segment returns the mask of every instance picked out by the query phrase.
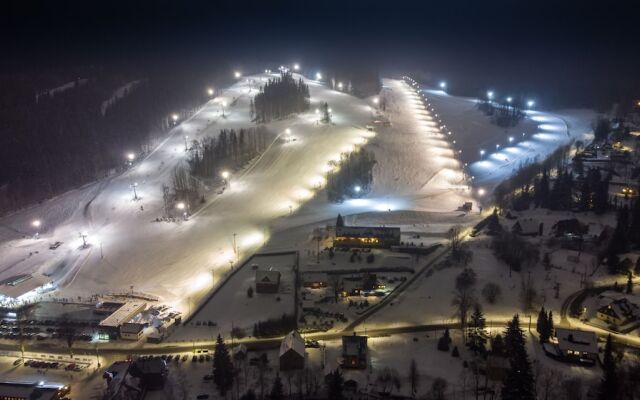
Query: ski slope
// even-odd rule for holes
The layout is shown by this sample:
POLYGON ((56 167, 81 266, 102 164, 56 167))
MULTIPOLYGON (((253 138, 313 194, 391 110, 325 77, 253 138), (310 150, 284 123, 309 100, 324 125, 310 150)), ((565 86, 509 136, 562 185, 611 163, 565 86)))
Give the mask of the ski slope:
MULTIPOLYGON (((219 195, 217 187, 208 187, 205 204, 186 221, 153 222, 163 211, 162 185, 171 183, 172 168, 186 161, 185 141, 217 135, 220 129, 250 127, 249 103, 261 82, 271 76, 261 74, 244 78, 204 105, 201 110, 174 128, 162 143, 123 174, 88 185, 0 220, 0 280, 22 273, 44 273, 59 285, 55 297, 86 296, 108 292, 142 292, 159 296, 162 301, 184 311, 190 309, 239 262, 268 241, 271 248, 297 248, 313 228, 334 219, 336 215, 363 215, 362 223, 389 224, 407 223, 403 210, 413 210, 440 213, 445 222, 461 223, 458 206, 472 199, 471 189, 463 171, 463 165, 468 162, 477 181, 487 185, 505 177, 524 155, 503 162, 506 166, 486 169, 473 160, 480 142, 488 147, 496 135, 496 129, 473 107, 471 100, 428 92, 435 111, 425 109, 414 90, 400 80, 384 79, 382 94, 387 101, 387 109, 383 114, 392 124, 388 127, 377 127, 373 133, 365 129, 377 112, 371 99, 362 100, 328 88, 313 80, 305 80, 310 88, 312 106, 310 111, 285 120, 269 123, 267 128, 278 136, 250 166, 231 175, 229 188, 219 195), (330 162, 339 160, 340 154, 364 145, 376 155, 373 190, 363 198, 348 200, 341 204, 328 203, 321 187, 330 162), (326 100, 333 111, 333 124, 319 124, 315 109, 326 100), (439 117, 455 132, 456 144, 439 127, 439 117), (30 224, 35 219, 42 220, 39 239, 33 239, 34 229, 30 224), (79 232, 86 232, 90 247, 83 249, 79 232), (60 249, 48 250, 49 242, 64 241, 60 249), (133 200, 132 183, 137 183, 138 200, 133 200), (295 141, 284 140, 287 127, 295 141)), ((552 151, 561 142, 555 140, 545 143, 542 135, 527 157, 552 151)), ((568 136, 556 117, 536 112, 530 116, 533 121, 550 124, 547 120, 537 121, 533 118, 553 118, 558 130, 548 134, 568 136)), ((584 119, 577 115, 572 123, 578 126, 584 119)), ((533 137, 536 124, 528 121, 533 137)), ((502 153, 496 152, 498 164, 502 153)))

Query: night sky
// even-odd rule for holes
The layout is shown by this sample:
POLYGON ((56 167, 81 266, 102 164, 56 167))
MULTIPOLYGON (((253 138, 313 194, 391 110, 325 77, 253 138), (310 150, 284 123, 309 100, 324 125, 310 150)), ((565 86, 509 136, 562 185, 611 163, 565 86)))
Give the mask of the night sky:
POLYGON ((97 1, 19 2, 0 16, 5 56, 1 68, 11 71, 48 65, 98 64, 127 62, 140 63, 185 63, 210 62, 220 59, 241 65, 298 60, 305 65, 313 64, 364 62, 376 65, 385 73, 421 72, 426 79, 446 79, 453 93, 474 94, 490 86, 497 90, 527 93, 541 99, 540 103, 555 106, 575 106, 594 105, 596 97, 609 100, 639 97, 639 58, 638 34, 632 2, 601 2, 591 6, 589 2, 457 1, 278 1, 212 1, 205 2, 137 1, 97 1))

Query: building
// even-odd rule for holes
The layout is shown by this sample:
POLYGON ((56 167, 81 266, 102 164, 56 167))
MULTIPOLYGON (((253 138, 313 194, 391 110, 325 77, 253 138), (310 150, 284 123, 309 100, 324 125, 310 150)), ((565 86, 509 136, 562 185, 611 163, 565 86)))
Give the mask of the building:
POLYGON ((284 337, 281 343, 279 355, 280 371, 286 371, 300 369, 304 369, 305 355, 305 344, 304 340, 297 331, 294 330, 284 337))
POLYGON ((99 328, 113 337, 118 337, 120 333, 120 327, 124 324, 129 322, 138 314, 146 309, 146 302, 140 301, 131 301, 123 304, 115 311, 108 316, 99 323, 99 328))
POLYGON ((302 278, 303 280, 303 286, 306 288, 310 288, 314 289, 327 287, 328 283, 327 273, 315 272, 311 272, 309 273, 305 273, 302 278))
POLYGON ((279 289, 281 275, 279 271, 273 270, 257 270, 255 278, 256 290, 257 293, 277 293, 279 289))
POLYGON ((512 228, 512 232, 522 236, 535 236, 542 235, 543 231, 543 224, 537 220, 532 218, 521 218, 514 224, 512 228))
POLYGON ((125 323, 120 326, 120 337, 125 340, 131 340, 138 341, 142 336, 144 328, 144 324, 134 323, 125 323))
POLYGON ((342 336, 342 360, 343 358, 342 366, 343 368, 366 369, 367 365, 367 354, 368 350, 367 343, 367 336, 359 336, 354 333, 352 336, 342 336))
POLYGON ((564 357, 569 360, 583 363, 592 364, 596 363, 598 352, 597 337, 595 333, 591 331, 586 331, 574 329, 556 328, 555 330, 559 353, 564 357))
POLYGON ((344 297, 355 296, 359 296, 366 292, 373 291, 379 289, 384 289, 385 285, 378 282, 376 274, 366 273, 363 275, 348 277, 343 278, 340 294, 344 297))
POLYGON ((401 233, 400 228, 388 227, 362 227, 340 226, 336 226, 335 238, 333 242, 333 247, 344 248, 389 248, 400 244, 401 233))
POLYGON ((0 303, 10 303, 27 300, 31 297, 40 293, 44 292, 53 288, 52 280, 42 274, 20 274, 0 281, 0 303))
POLYGON ((42 400, 56 400, 63 399, 70 391, 70 387, 68 386, 56 384, 48 384, 32 382, 0 382, 0 400, 29 400, 33 399, 42 400))
POLYGON ((637 320, 640 313, 639 307, 635 304, 630 302, 625 298, 621 298, 612 301, 608 304, 599 308, 597 311, 596 316, 598 319, 607 323, 618 327, 626 325, 637 320))
POLYGON ((147 389, 159 389, 163 387, 167 377, 168 369, 165 360, 157 357, 152 358, 138 359, 133 363, 129 369, 129 373, 140 380, 141 386, 147 389))

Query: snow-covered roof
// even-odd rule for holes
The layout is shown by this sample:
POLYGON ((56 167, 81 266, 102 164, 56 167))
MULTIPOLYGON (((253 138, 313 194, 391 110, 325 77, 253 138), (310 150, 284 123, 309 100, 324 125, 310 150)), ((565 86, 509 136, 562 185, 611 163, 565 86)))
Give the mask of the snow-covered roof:
POLYGON ((556 328, 556 337, 558 341, 558 346, 561 351, 565 352, 568 350, 584 352, 595 354, 598 352, 597 339, 596 334, 592 331, 586 331, 574 329, 556 328))
POLYGON ((299 354, 304 358, 305 352, 305 344, 304 340, 297 331, 294 330, 285 336, 281 343, 279 355, 280 356, 291 350, 299 354))
POLYGON ((50 282, 50 279, 42 275, 36 274, 23 274, 21 275, 14 276, 0 282, 0 295, 15 299, 23 295, 41 287, 50 282))
POLYGON ((142 311, 146 308, 146 302, 140 301, 132 301, 124 304, 114 312, 106 318, 100 322, 99 327, 109 327, 114 328, 118 327, 123 324, 129 322, 137 314, 142 311))
POLYGON ((373 237, 389 239, 400 239, 400 228, 394 227, 372 227, 350 226, 338 226, 336 229, 336 237, 354 237, 358 238, 363 237, 373 237))
POLYGON ((630 302, 627 298, 619 298, 604 306, 599 308, 598 312, 612 317, 624 320, 632 320, 638 318, 640 315, 640 311, 639 307, 635 304, 630 302))
POLYGON ((536 219, 530 218, 521 218, 514 224, 513 229, 515 230, 519 227, 519 232, 523 234, 538 234, 540 226, 540 221, 536 219))
POLYGON ((279 282, 280 278, 280 272, 276 270, 257 270, 256 273, 256 282, 265 283, 271 283, 275 284, 279 282))

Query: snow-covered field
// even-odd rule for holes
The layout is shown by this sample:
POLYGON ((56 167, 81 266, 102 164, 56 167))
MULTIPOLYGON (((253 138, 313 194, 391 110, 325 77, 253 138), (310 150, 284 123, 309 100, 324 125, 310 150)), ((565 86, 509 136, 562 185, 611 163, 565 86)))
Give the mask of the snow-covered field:
MULTIPOLYGON (((495 129, 483 121, 477 129, 465 130, 478 116, 468 110, 464 114, 455 111, 469 100, 439 94, 430 95, 434 105, 459 139, 453 147, 436 128, 435 117, 419 103, 417 95, 402 81, 384 79, 383 93, 389 106, 385 114, 393 126, 376 128, 376 133, 365 130, 375 110, 372 102, 356 98, 309 80, 312 106, 310 112, 268 124, 268 129, 280 136, 289 127, 297 141, 286 142, 277 138, 262 155, 247 168, 231 175, 229 188, 221 195, 212 187, 207 194, 207 203, 188 220, 171 223, 152 221, 162 214, 162 184, 169 184, 173 167, 186 161, 185 136, 190 140, 217 134, 221 128, 250 127, 249 101, 267 75, 263 74, 242 79, 209 102, 197 113, 179 124, 155 150, 136 162, 126 173, 73 191, 0 220, 0 279, 28 272, 46 273, 59 284, 59 297, 132 290, 159 295, 162 301, 185 311, 196 304, 218 279, 228 272, 231 262, 236 264, 267 242, 269 248, 297 248, 306 242, 312 229, 332 221, 338 213, 353 215, 353 223, 416 225, 414 210, 426 212, 419 224, 428 225, 427 216, 432 216, 438 232, 445 226, 464 222, 463 214, 454 210, 471 196, 461 168, 465 158, 458 160, 454 148, 465 143, 463 154, 477 150, 477 136, 482 143, 496 134, 495 129), (340 153, 368 143, 376 155, 373 191, 365 198, 330 205, 322 192, 314 197, 331 160, 339 160, 340 153), (326 100, 333 110, 333 124, 318 124, 314 109, 326 100), (39 239, 33 239, 34 229, 30 223, 35 219, 43 220, 39 239), (90 247, 82 250, 79 232, 87 232, 90 247), (134 202, 130 184, 135 182, 140 199, 134 202), (48 244, 57 241, 65 242, 59 249, 49 251, 48 244), (223 100, 227 103, 224 119, 220 110, 223 100), (239 254, 233 252, 234 234, 239 254)), ((539 148, 549 151, 561 141, 549 141, 549 145, 539 148)))

